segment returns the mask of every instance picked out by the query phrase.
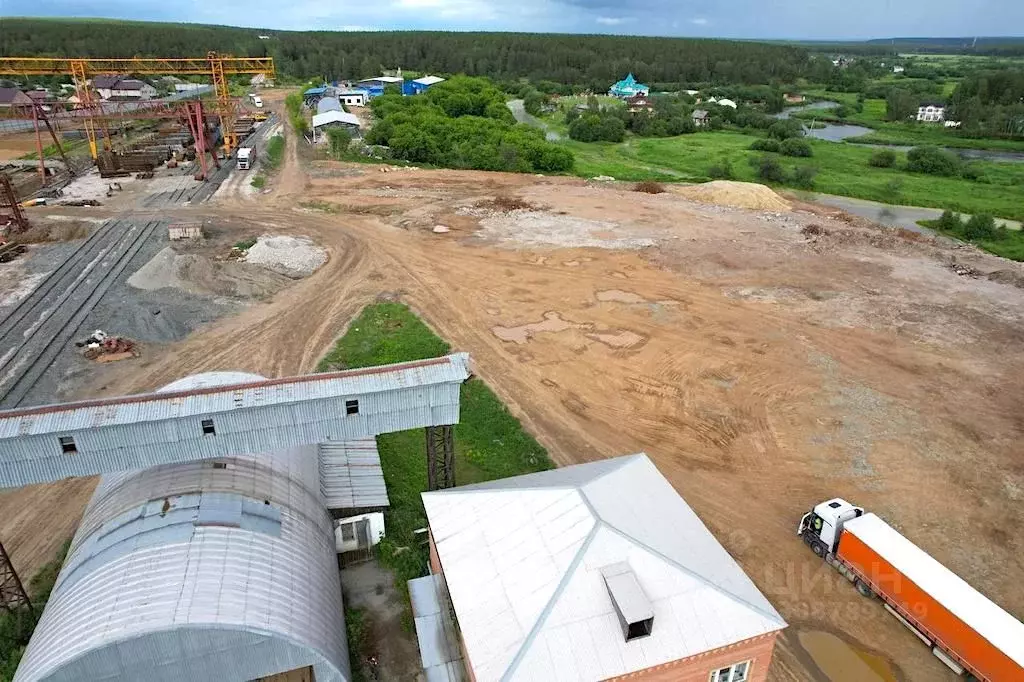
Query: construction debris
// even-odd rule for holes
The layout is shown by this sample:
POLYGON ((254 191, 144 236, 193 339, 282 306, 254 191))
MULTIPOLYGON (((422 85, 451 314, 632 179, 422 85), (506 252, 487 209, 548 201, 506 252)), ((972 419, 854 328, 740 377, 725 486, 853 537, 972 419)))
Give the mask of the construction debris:
POLYGON ((25 245, 18 243, 8 243, 0 246, 0 263, 3 263, 11 261, 26 250, 25 245))
POLYGON ((125 337, 117 336, 112 336, 101 330, 96 330, 84 341, 75 342, 77 347, 84 347, 82 354, 87 359, 99 362, 111 362, 138 356, 135 342, 125 337))

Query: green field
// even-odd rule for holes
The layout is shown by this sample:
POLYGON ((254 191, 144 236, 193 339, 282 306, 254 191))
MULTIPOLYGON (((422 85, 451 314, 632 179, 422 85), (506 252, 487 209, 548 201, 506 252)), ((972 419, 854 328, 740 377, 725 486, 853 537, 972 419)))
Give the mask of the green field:
POLYGON ((1024 231, 1011 229, 1006 231, 1003 238, 992 240, 988 239, 966 240, 962 234, 942 229, 940 221, 936 220, 920 220, 918 224, 949 236, 964 241, 968 241, 993 254, 1015 261, 1024 261, 1024 231))
MULTIPOLYGON (((463 384, 461 392, 461 420, 454 430, 456 482, 461 485, 549 469, 553 466, 546 452, 509 412, 482 380, 474 378, 463 384)), ((382 562, 393 570, 399 591, 406 592, 406 581, 424 574, 427 555, 423 540, 412 532, 427 525, 420 494, 427 489, 425 439, 422 429, 379 435, 377 440, 391 507, 386 514, 387 535, 379 547, 382 562)), ((348 330, 318 366, 318 371, 362 367, 443 356, 451 347, 436 335, 402 303, 387 302, 368 306, 351 324, 348 330)))
MULTIPOLYGON (((815 155, 808 159, 777 157, 788 173, 795 167, 809 165, 818 169, 814 190, 821 192, 896 204, 942 208, 968 213, 988 213, 998 217, 1019 220, 1024 218, 1024 164, 980 162, 974 165, 982 172, 984 182, 911 173, 895 169, 874 168, 867 161, 876 150, 858 145, 809 140, 815 155)), ((734 132, 708 132, 669 138, 628 138, 623 144, 564 142, 577 155, 576 173, 586 177, 609 175, 621 180, 700 181, 708 179, 708 168, 727 159, 737 180, 759 181, 747 159, 761 155, 748 149, 755 136, 734 132)), ((897 153, 898 165, 905 165, 905 154, 897 153)))

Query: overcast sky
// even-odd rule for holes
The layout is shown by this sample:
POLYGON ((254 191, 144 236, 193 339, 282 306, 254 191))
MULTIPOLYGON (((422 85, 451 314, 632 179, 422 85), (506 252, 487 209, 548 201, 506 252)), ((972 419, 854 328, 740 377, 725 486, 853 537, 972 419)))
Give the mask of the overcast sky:
POLYGON ((1024 0, 531 0, 377 0, 373 2, 318 0, 67 0, 0 0, 0 16, 81 16, 225 24, 287 29, 359 30, 364 29, 419 29, 599 33, 745 38, 850 39, 903 36, 998 36, 1024 32, 1024 0))

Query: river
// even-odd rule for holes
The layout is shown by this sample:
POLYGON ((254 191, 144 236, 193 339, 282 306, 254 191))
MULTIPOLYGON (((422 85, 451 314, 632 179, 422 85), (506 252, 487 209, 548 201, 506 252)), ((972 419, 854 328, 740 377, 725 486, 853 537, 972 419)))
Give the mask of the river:
MULTIPOLYGON (((805 124, 805 132, 808 137, 834 142, 840 142, 853 138, 874 133, 873 129, 858 125, 825 123, 824 128, 807 129, 805 124)), ((1024 163, 1024 153, 948 147, 942 148, 965 159, 974 160, 982 160, 1006 163, 1024 163)), ((820 101, 796 107, 792 107, 771 116, 781 120, 789 119, 792 113, 803 111, 812 111, 816 110, 827 111, 839 106, 839 102, 827 101, 820 101)), ((865 144, 861 146, 907 152, 914 146, 904 145, 865 144)))

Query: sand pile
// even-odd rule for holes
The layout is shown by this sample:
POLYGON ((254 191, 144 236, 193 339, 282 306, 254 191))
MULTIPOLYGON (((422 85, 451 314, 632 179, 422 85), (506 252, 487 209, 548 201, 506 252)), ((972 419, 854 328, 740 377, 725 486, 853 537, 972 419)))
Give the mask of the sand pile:
POLYGON ((312 240, 306 237, 298 237, 263 235, 257 241, 246 253, 246 262, 261 265, 290 276, 301 277, 310 275, 327 261, 327 254, 325 250, 315 245, 312 240))
POLYGON ((261 299, 273 294, 288 284, 292 278, 261 266, 234 261, 215 261, 205 256, 192 254, 178 254, 172 247, 165 247, 128 279, 128 284, 134 288, 149 291, 171 288, 195 294, 261 299))
POLYGON ((777 211, 791 211, 791 205, 768 187, 760 184, 731 181, 719 180, 699 185, 687 186, 675 188, 676 193, 692 200, 723 206, 758 210, 777 211))

